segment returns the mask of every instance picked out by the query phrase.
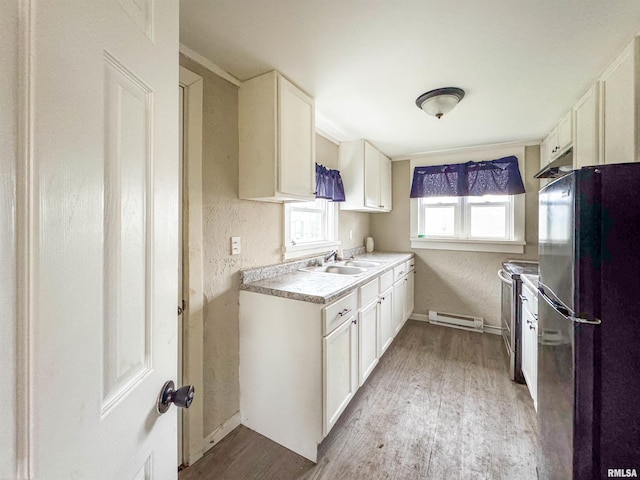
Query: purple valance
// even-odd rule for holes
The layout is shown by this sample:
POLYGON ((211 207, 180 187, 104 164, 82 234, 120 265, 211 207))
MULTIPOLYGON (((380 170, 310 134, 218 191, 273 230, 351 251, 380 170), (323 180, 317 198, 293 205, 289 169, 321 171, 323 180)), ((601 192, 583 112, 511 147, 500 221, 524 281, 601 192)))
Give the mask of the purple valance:
POLYGON ((339 170, 330 170, 323 166, 316 163, 316 198, 321 198, 330 200, 336 202, 345 202, 345 194, 344 187, 339 170))
POLYGON ((517 156, 508 156, 497 160, 433 166, 421 166, 414 169, 410 198, 415 198, 441 196, 471 196, 494 195, 513 195, 525 193, 525 189, 519 170, 517 156))

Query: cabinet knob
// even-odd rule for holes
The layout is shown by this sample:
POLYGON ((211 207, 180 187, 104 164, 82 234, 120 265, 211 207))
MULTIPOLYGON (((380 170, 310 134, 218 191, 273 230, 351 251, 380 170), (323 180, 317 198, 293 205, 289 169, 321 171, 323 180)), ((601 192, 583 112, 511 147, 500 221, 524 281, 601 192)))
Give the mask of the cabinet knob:
POLYGON ((355 317, 352 321, 352 324, 357 324, 357 320, 355 317))

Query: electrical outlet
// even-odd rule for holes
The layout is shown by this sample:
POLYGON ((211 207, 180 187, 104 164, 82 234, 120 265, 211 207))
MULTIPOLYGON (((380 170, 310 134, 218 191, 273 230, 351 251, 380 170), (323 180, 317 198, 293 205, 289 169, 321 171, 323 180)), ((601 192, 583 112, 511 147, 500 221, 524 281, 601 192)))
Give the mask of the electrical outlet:
POLYGON ((231 237, 231 254, 233 255, 237 255, 241 253, 241 237, 231 237))

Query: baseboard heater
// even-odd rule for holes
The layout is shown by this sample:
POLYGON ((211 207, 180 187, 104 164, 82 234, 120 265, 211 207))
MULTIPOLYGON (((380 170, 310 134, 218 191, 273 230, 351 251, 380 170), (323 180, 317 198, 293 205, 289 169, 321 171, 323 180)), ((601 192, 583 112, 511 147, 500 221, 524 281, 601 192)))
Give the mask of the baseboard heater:
POLYGON ((484 329, 483 317, 478 317, 434 311, 429 310, 429 323, 472 331, 482 333, 484 329))

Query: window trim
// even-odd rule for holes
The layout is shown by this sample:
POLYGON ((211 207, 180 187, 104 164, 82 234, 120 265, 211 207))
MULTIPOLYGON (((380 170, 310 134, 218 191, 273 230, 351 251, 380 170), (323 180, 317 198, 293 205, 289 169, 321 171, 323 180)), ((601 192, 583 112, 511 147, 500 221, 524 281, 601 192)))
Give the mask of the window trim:
POLYGON ((327 239, 322 241, 304 243, 300 244, 292 245, 291 232, 291 208, 296 203, 284 203, 284 244, 282 248, 284 260, 325 253, 339 246, 341 243, 338 239, 338 203, 327 201, 326 217, 327 215, 327 239))

